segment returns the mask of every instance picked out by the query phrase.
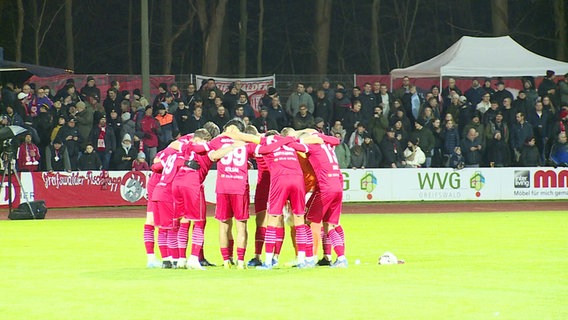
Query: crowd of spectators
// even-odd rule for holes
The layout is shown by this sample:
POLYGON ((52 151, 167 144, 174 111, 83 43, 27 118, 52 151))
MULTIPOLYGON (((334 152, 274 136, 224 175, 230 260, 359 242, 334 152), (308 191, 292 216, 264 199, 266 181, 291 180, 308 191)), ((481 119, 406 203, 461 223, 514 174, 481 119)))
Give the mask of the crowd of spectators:
POLYGON ((531 77, 520 78, 523 88, 515 98, 499 79, 472 79, 471 87, 462 91, 450 77, 447 88, 432 86, 428 92, 420 92, 408 77, 403 78, 401 87, 391 88, 378 81, 347 89, 341 82, 333 86, 327 78, 315 86, 298 83, 294 92, 289 97, 280 97, 277 88, 270 87, 255 112, 240 81, 234 81, 225 94, 216 86, 214 78, 205 81, 198 87, 191 82, 184 90, 174 83, 160 83, 155 99, 145 98, 137 88, 131 92, 120 89, 120 83, 114 80, 103 98, 94 77, 88 77, 83 88, 76 88, 72 78, 58 91, 28 83, 19 88, 10 82, 2 86, 0 105, 0 126, 17 125, 29 129, 16 151, 19 171, 125 170, 146 170, 156 154, 178 136, 194 132, 210 120, 221 127, 233 117, 240 117, 245 123, 254 125, 260 133, 290 126, 296 129, 314 128, 320 132, 340 138, 342 142, 335 150, 341 168, 453 167, 564 166, 568 163, 568 146, 566 140, 566 129, 568 125, 568 74, 556 82, 554 72, 549 70, 538 88, 531 77))

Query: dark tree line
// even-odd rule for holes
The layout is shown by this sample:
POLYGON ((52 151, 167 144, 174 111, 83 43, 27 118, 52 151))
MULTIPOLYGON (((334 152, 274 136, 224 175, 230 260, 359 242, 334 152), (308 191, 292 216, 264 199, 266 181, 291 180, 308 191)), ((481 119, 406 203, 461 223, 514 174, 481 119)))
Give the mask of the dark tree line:
MULTIPOLYGON (((464 35, 481 36, 510 35, 529 50, 545 56, 566 61, 568 50, 566 40, 567 0, 517 0, 428 0, 390 0, 346 1, 320 0, 306 1, 292 0, 149 0, 151 74, 173 74, 204 73, 224 75, 249 75, 279 73, 329 73, 387 74, 392 68, 407 66, 430 58, 444 50, 464 35)), ((72 69, 77 73, 140 73, 140 1, 52 0, 0 0, 0 46, 4 47, 6 59, 72 69)))

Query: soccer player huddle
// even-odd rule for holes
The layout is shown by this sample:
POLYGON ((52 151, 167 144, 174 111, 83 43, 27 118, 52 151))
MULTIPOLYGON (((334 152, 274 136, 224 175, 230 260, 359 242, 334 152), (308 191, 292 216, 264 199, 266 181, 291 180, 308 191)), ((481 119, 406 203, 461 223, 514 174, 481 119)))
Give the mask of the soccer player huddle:
POLYGON ((207 266, 215 266, 206 260, 203 253, 204 231, 206 223, 206 206, 203 182, 215 161, 217 170, 215 219, 219 221, 219 242, 224 268, 252 268, 268 270, 278 265, 278 260, 285 234, 285 220, 290 225, 296 256, 295 266, 299 268, 311 268, 317 265, 346 268, 344 233, 339 221, 342 208, 343 179, 333 148, 339 144, 339 139, 308 129, 297 131, 291 128, 284 128, 281 133, 270 131, 261 136, 254 126, 247 126, 239 119, 231 119, 223 128, 223 133, 211 121, 193 133, 179 138, 157 154, 152 165, 152 174, 148 183, 148 202, 147 217, 144 229, 144 239, 148 260, 148 267, 160 267, 154 253, 154 226, 158 228, 158 245, 162 259, 161 268, 184 268, 202 270, 207 266), (256 229, 255 236, 255 256, 245 265, 245 257, 248 237, 247 224, 249 217, 249 194, 248 171, 254 158, 258 168, 258 179, 255 194, 256 229), (315 255, 321 238, 325 257, 318 261, 315 255), (192 222, 190 256, 186 257, 190 227, 192 222), (332 264, 332 247, 338 257, 332 264), (233 258, 235 242, 237 258, 236 265, 233 258), (233 224, 236 224, 236 238, 232 234, 233 224), (261 259, 263 245, 265 250, 264 263, 261 259))

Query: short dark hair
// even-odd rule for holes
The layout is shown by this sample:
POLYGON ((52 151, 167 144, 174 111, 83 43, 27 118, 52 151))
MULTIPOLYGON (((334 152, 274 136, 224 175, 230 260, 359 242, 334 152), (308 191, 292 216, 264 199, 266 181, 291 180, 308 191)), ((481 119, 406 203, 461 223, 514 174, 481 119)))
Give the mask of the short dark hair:
POLYGON ((230 120, 223 126, 223 130, 227 130, 225 129, 232 125, 236 126, 237 128, 240 132, 244 132, 246 127, 246 126, 243 120, 239 118, 234 118, 230 120))

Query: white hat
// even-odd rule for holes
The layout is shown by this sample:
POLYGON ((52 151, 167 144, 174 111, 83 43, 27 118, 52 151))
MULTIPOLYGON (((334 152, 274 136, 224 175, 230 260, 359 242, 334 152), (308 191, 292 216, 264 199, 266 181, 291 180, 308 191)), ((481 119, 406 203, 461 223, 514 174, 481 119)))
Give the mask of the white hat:
POLYGON ((21 100, 27 97, 28 95, 23 92, 20 92, 17 96, 19 100, 21 100))
POLYGON ((125 140, 132 141, 130 134, 126 133, 123 138, 122 141, 127 141, 125 140))

